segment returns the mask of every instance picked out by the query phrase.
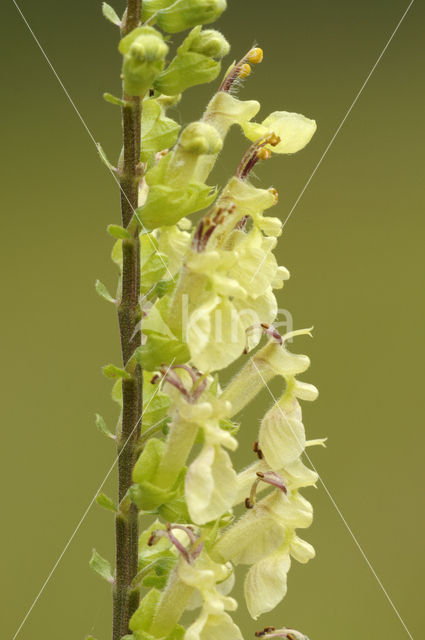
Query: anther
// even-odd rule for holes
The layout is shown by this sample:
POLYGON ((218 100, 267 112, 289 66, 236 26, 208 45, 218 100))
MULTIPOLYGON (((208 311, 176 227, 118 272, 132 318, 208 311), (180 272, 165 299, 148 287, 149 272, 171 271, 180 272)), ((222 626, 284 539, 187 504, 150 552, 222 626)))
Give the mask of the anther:
POLYGON ((184 559, 190 564, 199 556, 203 548, 203 542, 195 534, 191 527, 183 525, 167 523, 166 528, 153 531, 148 541, 148 546, 152 546, 158 542, 161 537, 166 537, 177 550, 184 559), (184 546, 173 533, 174 529, 182 530, 187 534, 190 544, 189 549, 184 546))
POLYGON ((276 203, 277 203, 279 199, 279 195, 276 189, 272 187, 268 189, 270 193, 274 196, 276 203))
POLYGON ((270 640, 280 638, 287 640, 308 640, 308 637, 304 634, 294 629, 290 628, 282 628, 277 630, 273 627, 266 627, 264 630, 256 632, 254 636, 263 638, 265 640, 270 640))
POLYGON ((253 503, 249 497, 248 496, 245 500, 245 506, 247 509, 251 509, 254 508, 255 504, 255 500, 253 503))
POLYGON ((252 64, 258 64, 262 62, 263 58, 263 51, 261 48, 257 47, 255 48, 254 48, 248 53, 247 58, 248 62, 252 64))
POLYGON ((266 160, 270 158, 272 154, 270 150, 264 147, 260 149, 259 148, 257 155, 259 160, 266 160))
POLYGON ((264 472, 259 471, 255 473, 257 477, 253 484, 251 488, 250 495, 245 500, 245 507, 248 509, 253 509, 256 503, 256 495, 258 486, 260 482, 263 482, 281 490, 286 496, 287 492, 287 488, 281 476, 277 473, 273 471, 264 472))
POLYGON ((251 66, 247 63, 243 63, 245 64, 242 64, 239 70, 238 75, 239 78, 243 79, 247 77, 251 74, 251 66))
POLYGON ((260 448, 259 447, 259 442, 257 441, 256 440, 253 444, 253 449, 254 453, 256 453, 259 459, 263 459, 263 454, 260 448))
POLYGON ((248 340, 248 332, 251 332, 259 328, 263 333, 271 338, 275 341, 282 347, 283 341, 281 334, 272 325, 265 323, 260 323, 256 324, 250 326, 246 329, 247 343, 244 350, 245 355, 249 351, 248 340))

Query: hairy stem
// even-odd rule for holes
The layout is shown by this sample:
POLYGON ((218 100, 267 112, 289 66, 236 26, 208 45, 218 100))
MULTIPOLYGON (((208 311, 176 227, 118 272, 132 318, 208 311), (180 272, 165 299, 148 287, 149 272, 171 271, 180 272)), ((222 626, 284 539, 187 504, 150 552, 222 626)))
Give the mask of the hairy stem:
MULTIPOLYGON (((139 593, 131 586, 138 569, 138 512, 136 506, 132 504, 129 508, 117 515, 115 524, 116 536, 116 575, 113 594, 113 640, 119 640, 129 632, 129 621, 139 602, 139 593)), ((135 329, 140 321, 139 299, 140 283, 140 262, 139 227, 131 225, 131 238, 123 240, 122 292, 118 310, 118 315, 123 365, 128 368, 130 359, 136 349, 141 343, 141 333, 135 329)), ((121 503, 132 483, 132 472, 137 456, 137 442, 140 435, 142 411, 142 372, 139 366, 130 369, 131 377, 122 381, 123 406, 121 432, 118 437, 117 444, 119 458, 118 465, 118 496, 121 503)), ((122 107, 123 152, 120 176, 122 225, 127 228, 132 220, 134 210, 138 205, 138 199, 140 147, 141 98, 124 95, 125 106, 122 107)), ((141 19, 141 0, 129 0, 121 31, 123 36, 137 27, 141 19)))

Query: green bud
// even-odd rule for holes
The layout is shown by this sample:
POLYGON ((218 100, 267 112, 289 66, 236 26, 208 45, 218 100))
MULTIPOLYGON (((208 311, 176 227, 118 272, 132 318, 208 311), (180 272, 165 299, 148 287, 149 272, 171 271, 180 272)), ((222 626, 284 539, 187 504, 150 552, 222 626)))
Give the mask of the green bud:
POLYGON ((223 143, 216 129, 212 126, 199 120, 188 125, 182 133, 179 142, 180 147, 186 152, 198 155, 213 155, 218 153, 222 150, 223 143))
POLYGON ((197 32, 191 40, 189 47, 189 51, 191 51, 202 54, 209 57, 221 59, 229 53, 230 46, 225 37, 218 31, 211 29, 197 32))
POLYGON ((160 10, 157 15, 157 22, 161 29, 169 33, 176 33, 193 27, 197 25, 207 24, 213 22, 220 17, 227 5, 226 0, 178 0, 167 8, 160 10))
POLYGON ((153 82, 162 70, 164 66, 166 56, 168 52, 168 47, 165 43, 161 34, 151 27, 141 27, 134 30, 121 40, 119 47, 120 52, 124 55, 123 70, 122 76, 123 78, 124 92, 129 95, 143 95, 152 86, 153 82))

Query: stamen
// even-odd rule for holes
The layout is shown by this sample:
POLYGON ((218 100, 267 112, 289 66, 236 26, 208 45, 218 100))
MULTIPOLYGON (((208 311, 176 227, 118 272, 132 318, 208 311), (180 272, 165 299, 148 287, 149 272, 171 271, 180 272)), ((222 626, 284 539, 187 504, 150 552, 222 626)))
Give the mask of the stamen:
POLYGON ((247 52, 247 54, 237 63, 235 65, 225 77, 218 91, 228 92, 237 79, 242 79, 248 76, 251 72, 250 64, 260 64, 263 58, 263 50, 257 47, 247 52))
POLYGON ((283 493, 287 494, 287 488, 282 478, 278 473, 273 471, 263 472, 258 471, 257 474, 258 478, 264 482, 273 486, 280 489, 283 493))
POLYGON ((259 447, 259 442, 257 441, 255 441, 253 445, 253 449, 254 453, 256 453, 259 459, 263 459, 263 454, 260 448, 259 447))
POLYGON ((165 537, 169 540, 186 561, 190 564, 199 556, 203 548, 203 542, 196 535, 192 528, 184 525, 167 523, 165 531, 162 529, 153 531, 148 541, 148 546, 152 546, 158 542, 160 538, 165 537), (173 529, 183 530, 188 536, 190 543, 189 550, 184 546, 173 533, 173 529))
POLYGON ((236 172, 236 176, 243 180, 245 179, 258 161, 262 159, 268 159, 271 155, 270 149, 264 148, 268 145, 275 146, 280 143, 280 138, 273 133, 271 133, 258 140, 248 148, 241 161, 236 172))
POLYGON ((205 390, 207 386, 207 380, 205 376, 198 371, 185 364, 179 364, 171 367, 167 367, 163 364, 160 368, 160 374, 155 374, 150 382, 153 384, 157 383, 161 378, 179 390, 186 400, 188 402, 192 404, 196 402, 205 390), (185 386, 180 378, 174 371, 174 370, 179 368, 185 370, 190 376, 192 380, 192 387, 189 391, 185 386))
POLYGON ((238 76, 239 78, 244 79, 250 75, 252 70, 250 65, 246 63, 244 63, 241 67, 239 71, 238 76))
POLYGON ((259 471, 256 473, 257 477, 252 486, 249 497, 245 499, 245 507, 248 509, 253 509, 256 503, 256 495, 258 486, 260 482, 265 482, 263 483, 269 484, 281 490, 286 496, 287 492, 287 488, 283 480, 279 474, 273 471, 261 472, 259 471))
POLYGON ((252 64, 258 64, 262 62, 264 56, 263 51, 261 48, 257 47, 253 49, 248 53, 247 58, 248 62, 252 64))
POLYGON ((287 640, 309 640, 306 635, 294 629, 290 628, 284 628, 276 630, 274 627, 267 627, 261 631, 255 632, 255 636, 258 638, 262 638, 265 640, 277 638, 283 638, 287 640))
POLYGON ((229 216, 233 213, 236 207, 233 202, 229 202, 229 206, 218 206, 215 211, 209 212, 199 223, 194 235, 192 243, 192 247, 196 252, 200 253, 204 251, 210 238, 214 232, 226 219, 229 216))
MULTIPOLYGON (((281 347, 283 343, 283 339, 279 332, 272 325, 265 323, 260 323, 249 326, 246 330, 247 338, 248 340, 248 333, 254 330, 259 329, 266 335, 267 335, 277 342, 281 347)), ((247 354, 249 350, 248 341, 247 342, 244 351, 245 354, 247 354)))

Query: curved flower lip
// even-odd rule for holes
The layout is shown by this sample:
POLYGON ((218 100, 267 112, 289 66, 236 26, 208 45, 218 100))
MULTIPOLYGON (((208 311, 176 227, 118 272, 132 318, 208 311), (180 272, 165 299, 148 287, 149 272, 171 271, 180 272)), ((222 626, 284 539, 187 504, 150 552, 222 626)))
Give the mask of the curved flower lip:
POLYGON ((295 153, 302 149, 309 143, 317 128, 317 124, 314 120, 307 118, 301 114, 282 111, 277 111, 272 113, 260 124, 252 122, 247 122, 242 125, 245 134, 248 139, 255 141, 269 134, 273 133, 280 138, 280 142, 274 146, 269 145, 268 147, 272 152, 282 154, 290 154, 295 153))

